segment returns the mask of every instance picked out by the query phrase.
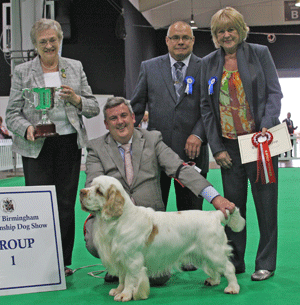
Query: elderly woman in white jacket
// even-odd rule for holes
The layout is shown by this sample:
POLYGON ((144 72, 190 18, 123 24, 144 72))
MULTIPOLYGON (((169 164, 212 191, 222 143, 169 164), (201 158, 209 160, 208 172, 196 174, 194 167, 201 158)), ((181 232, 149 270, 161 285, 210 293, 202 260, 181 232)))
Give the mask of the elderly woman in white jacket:
POLYGON ((22 155, 23 166, 26 186, 39 185, 55 185, 57 194, 62 239, 65 270, 66 275, 72 274, 72 270, 68 267, 71 263, 75 229, 75 217, 74 212, 81 162, 81 148, 87 144, 87 136, 82 117, 90 118, 99 114, 100 110, 96 99, 93 95, 80 61, 59 57, 59 51, 63 36, 60 24, 52 19, 41 19, 34 24, 30 33, 32 42, 37 50, 38 56, 31 61, 19 65, 14 69, 9 101, 6 113, 6 122, 8 129, 12 131, 14 135, 12 150, 22 155), (55 98, 57 106, 48 111, 49 118, 55 124, 58 135, 51 137, 36 137, 36 126, 41 119, 42 113, 35 108, 30 101, 23 98, 23 88, 45 88, 51 87, 62 88, 56 92, 55 98))

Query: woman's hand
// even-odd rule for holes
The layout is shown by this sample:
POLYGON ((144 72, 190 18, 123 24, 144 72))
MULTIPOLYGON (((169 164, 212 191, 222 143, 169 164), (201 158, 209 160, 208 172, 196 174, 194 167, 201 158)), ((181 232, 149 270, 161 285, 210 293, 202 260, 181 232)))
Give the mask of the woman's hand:
POLYGON ((28 127, 27 130, 26 135, 26 139, 29 141, 35 141, 35 137, 34 134, 35 130, 33 126, 32 125, 28 127))
POLYGON ((69 102, 81 110, 82 108, 82 106, 81 97, 77 95, 71 87, 64 85, 61 86, 62 89, 59 94, 64 100, 69 102))
POLYGON ((265 135, 267 131, 267 128, 263 127, 262 130, 262 136, 266 136, 265 135))
POLYGON ((216 153, 214 156, 215 159, 217 164, 222 167, 226 169, 230 169, 232 166, 232 160, 227 151, 223 151, 216 153))

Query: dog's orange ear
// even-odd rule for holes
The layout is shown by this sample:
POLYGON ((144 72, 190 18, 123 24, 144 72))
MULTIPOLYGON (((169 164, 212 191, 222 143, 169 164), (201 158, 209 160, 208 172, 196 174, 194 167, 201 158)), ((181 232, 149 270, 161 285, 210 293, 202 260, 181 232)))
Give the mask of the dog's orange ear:
POLYGON ((117 189, 115 185, 111 185, 107 191, 106 194, 106 203, 103 208, 102 211, 101 216, 108 220, 122 216, 125 200, 118 189, 117 189))

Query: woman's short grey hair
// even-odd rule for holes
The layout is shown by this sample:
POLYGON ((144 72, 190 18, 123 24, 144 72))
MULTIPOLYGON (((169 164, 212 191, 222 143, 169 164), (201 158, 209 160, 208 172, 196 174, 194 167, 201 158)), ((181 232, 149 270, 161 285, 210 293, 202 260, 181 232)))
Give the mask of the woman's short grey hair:
POLYGON ((212 16, 211 21, 211 32, 213 41, 216 48, 220 48, 220 46, 218 42, 217 41, 217 32, 221 29, 225 29, 229 27, 233 27, 238 31, 240 40, 239 43, 240 43, 246 39, 249 31, 249 27, 245 23, 243 15, 233 8, 231 7, 227 7, 225 8, 220 10, 212 16))
POLYGON ((108 98, 106 103, 103 108, 103 111, 105 120, 107 120, 107 116, 106 111, 108 109, 113 108, 122 104, 125 104, 128 108, 130 113, 132 114, 134 113, 130 103, 130 100, 126 100, 125 98, 121 97, 112 97, 108 98))
POLYGON ((63 37, 63 32, 61 28, 61 26, 57 21, 50 19, 43 18, 39 20, 33 25, 33 26, 30 33, 31 40, 33 45, 36 46, 37 46, 37 35, 41 32, 45 30, 52 29, 56 31, 59 41, 62 41, 63 37))

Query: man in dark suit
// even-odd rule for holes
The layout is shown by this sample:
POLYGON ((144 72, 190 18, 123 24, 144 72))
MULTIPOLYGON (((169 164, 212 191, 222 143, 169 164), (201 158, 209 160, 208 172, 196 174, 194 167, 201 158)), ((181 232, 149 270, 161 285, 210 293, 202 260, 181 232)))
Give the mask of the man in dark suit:
MULTIPOLYGON (((202 145, 206 140, 205 132, 202 122, 200 108, 200 70, 201 60, 192 53, 193 47, 195 40, 192 30, 187 23, 180 21, 170 25, 166 38, 166 43, 168 47, 169 53, 141 63, 139 79, 131 100, 131 104, 136 117, 136 126, 140 123, 147 106, 149 113, 149 121, 148 130, 158 130, 162 133, 163 141, 170 147, 185 161, 193 160, 201 170, 201 175, 207 176, 209 162, 207 145, 202 145), (176 67, 183 64, 183 67, 176 67)), ((203 198, 197 198, 191 191, 186 188, 182 188, 176 181, 175 186, 177 206, 177 210, 202 209, 203 198)), ((161 178, 161 187, 164 204, 166 205, 170 188, 171 178, 162 173, 161 178)))
POLYGON ((298 127, 299 126, 294 127, 293 121, 291 119, 291 114, 289 111, 287 114, 287 118, 282 121, 285 122, 286 122, 289 133, 292 136, 294 133, 294 129, 295 131, 298 127))
MULTIPOLYGON (((135 117, 129 101, 118 97, 109 98, 103 109, 106 128, 110 131, 102 137, 91 140, 87 146, 88 154, 86 162, 86 187, 90 186, 94 178, 100 175, 106 175, 111 176, 119 180, 136 205, 140 206, 151 207, 156 210, 164 211, 165 209, 162 199, 159 181, 160 174, 162 168, 170 176, 174 178, 178 178, 180 182, 193 192, 193 196, 198 197, 202 196, 214 205, 215 208, 222 211, 226 214, 225 209, 234 210, 235 205, 221 196, 203 176, 201 176, 195 168, 184 163, 176 153, 163 142, 161 133, 157 131, 150 131, 140 128, 134 128, 135 117), (131 143, 130 151, 132 156, 133 176, 133 180, 129 183, 127 179, 125 161, 125 152, 122 145, 131 143)), ((93 245, 92 233, 93 227, 93 218, 88 218, 85 225, 85 239, 87 248, 91 254, 97 257, 98 255, 93 245)), ((169 279, 168 275, 149 281, 157 285, 165 283, 169 279)), ((107 282, 111 282, 117 280, 108 274, 104 277, 107 282)))
MULTIPOLYGON (((291 137, 294 135, 294 129, 295 131, 298 127, 299 126, 294 127, 293 121, 291 119, 291 114, 289 111, 287 114, 287 118, 282 121, 285 122, 286 122, 288 130, 289 133, 291 137)), ((293 143, 293 139, 291 139, 291 144, 293 148, 294 141, 293 143)), ((287 152, 285 152, 284 156, 287 157, 287 152)), ((292 149, 290 152, 291 158, 292 156, 292 149)))

